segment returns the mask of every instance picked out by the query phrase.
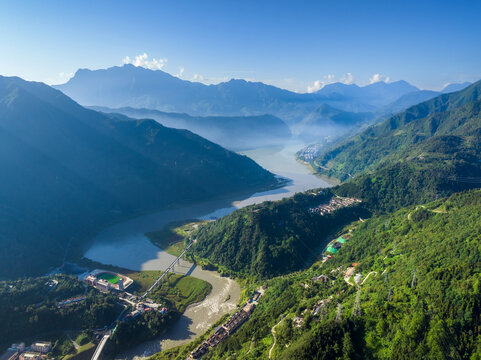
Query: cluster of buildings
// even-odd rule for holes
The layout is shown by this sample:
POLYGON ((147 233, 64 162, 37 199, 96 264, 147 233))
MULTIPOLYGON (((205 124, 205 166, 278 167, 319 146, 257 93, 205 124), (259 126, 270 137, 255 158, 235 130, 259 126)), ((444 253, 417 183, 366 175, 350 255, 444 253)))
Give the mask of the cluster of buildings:
POLYGON ((226 338, 234 333, 249 317, 257 304, 259 299, 263 293, 265 289, 260 289, 255 291, 241 309, 232 314, 225 323, 215 329, 211 336, 208 337, 205 341, 192 351, 189 358, 192 359, 198 359, 207 353, 210 349, 215 347, 226 338))
POLYGON ((324 314, 327 304, 332 300, 333 296, 332 295, 328 298, 324 299, 318 301, 318 302, 313 308, 311 312, 312 315, 315 316, 320 316, 324 314))
MULTIPOLYGON (((358 264, 360 263, 354 263, 346 269, 344 276, 345 281, 349 284, 350 284, 349 280, 354 274, 356 266, 360 265, 358 264)), ((359 283, 360 280, 362 275, 359 272, 357 275, 356 273, 354 280, 356 284, 359 283)))
MULTIPOLYGON (((319 154, 322 147, 322 145, 320 144, 313 144, 307 146, 299 151, 297 155, 300 160, 302 160, 306 162, 310 162, 314 160, 319 154)), ((322 139, 323 142, 327 143, 331 142, 330 136, 327 136, 322 139)))
POLYGON ((105 292, 109 292, 113 289, 121 291, 125 290, 124 289, 124 285, 122 277, 118 280, 117 284, 113 284, 110 282, 104 279, 100 279, 98 278, 94 275, 90 274, 85 279, 86 282, 100 291, 105 292))
POLYGON ((134 309, 131 313, 126 316, 126 318, 131 318, 129 317, 135 318, 140 315, 147 311, 159 311, 162 315, 166 313, 167 312, 167 308, 166 307, 162 307, 162 304, 158 304, 149 299, 145 299, 145 300, 134 304, 134 309))
POLYGON ((323 274, 319 274, 321 275, 316 276, 311 279, 313 282, 317 282, 326 283, 330 281, 330 278, 327 276, 323 274))
POLYGON ((309 208, 309 212, 323 216, 331 213, 341 208, 351 206, 361 202, 361 200, 354 198, 349 198, 336 196, 330 199, 329 203, 321 204, 313 208, 309 208))
POLYGON ((126 276, 116 273, 108 271, 96 269, 88 274, 84 279, 88 284, 96 288, 100 291, 105 292, 109 292, 113 290, 119 291, 123 291, 130 286, 133 282, 133 280, 126 276), (115 284, 101 277, 106 274, 115 277, 118 279, 115 284))
MULTIPOLYGON (((333 299, 333 298, 332 294, 329 298, 323 299, 318 301, 316 305, 311 309, 311 314, 314 316, 320 317, 326 314, 327 310, 326 308, 328 303, 333 299)), ((301 328, 303 325, 305 320, 304 317, 306 313, 308 313, 309 309, 306 309, 302 314, 302 316, 295 316, 292 320, 293 325, 298 328, 301 328)))
POLYGON ((26 347, 25 344, 26 343, 12 344, 4 354, 0 356, 0 360, 40 360, 46 357, 46 354, 50 352, 52 348, 52 343, 40 341, 41 342, 34 342, 30 347, 26 347))

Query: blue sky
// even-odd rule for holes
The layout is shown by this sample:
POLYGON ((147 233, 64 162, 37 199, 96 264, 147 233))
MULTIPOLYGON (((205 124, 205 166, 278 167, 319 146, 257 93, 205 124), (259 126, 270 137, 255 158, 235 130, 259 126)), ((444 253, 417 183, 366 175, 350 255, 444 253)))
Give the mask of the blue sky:
POLYGON ((356 82, 361 85, 388 77, 392 81, 403 79, 421 88, 438 89, 448 82, 474 81, 481 78, 481 1, 421 1, 358 0, 308 1, 226 1, 118 1, 20 1, 0 0, 0 74, 21 76, 26 79, 55 83, 65 82, 78 68, 98 69, 122 64, 127 55, 133 63, 138 55, 147 54, 148 58, 137 57, 137 64, 158 68, 186 79, 213 83, 232 78, 242 78, 266 82, 287 89, 305 92, 334 81, 356 82))

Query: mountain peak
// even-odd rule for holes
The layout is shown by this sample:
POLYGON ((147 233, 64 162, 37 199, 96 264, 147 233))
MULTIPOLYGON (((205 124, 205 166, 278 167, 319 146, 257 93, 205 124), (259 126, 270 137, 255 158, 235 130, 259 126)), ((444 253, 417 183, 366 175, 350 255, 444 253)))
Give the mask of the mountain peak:
POLYGON ((471 82, 465 81, 467 82, 457 83, 449 83, 444 86, 440 92, 447 93, 459 91, 464 89, 472 84, 471 82))

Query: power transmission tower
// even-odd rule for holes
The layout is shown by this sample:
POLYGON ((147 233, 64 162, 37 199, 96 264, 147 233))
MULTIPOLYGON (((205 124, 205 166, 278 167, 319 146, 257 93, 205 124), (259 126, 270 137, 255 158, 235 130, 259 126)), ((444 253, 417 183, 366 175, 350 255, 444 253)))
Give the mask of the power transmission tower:
POLYGON ((343 318, 343 310, 342 303, 338 303, 337 309, 336 320, 337 322, 341 322, 343 318))
POLYGON ((356 298, 352 313, 353 317, 357 317, 361 316, 360 298, 360 288, 359 288, 356 294, 356 298))

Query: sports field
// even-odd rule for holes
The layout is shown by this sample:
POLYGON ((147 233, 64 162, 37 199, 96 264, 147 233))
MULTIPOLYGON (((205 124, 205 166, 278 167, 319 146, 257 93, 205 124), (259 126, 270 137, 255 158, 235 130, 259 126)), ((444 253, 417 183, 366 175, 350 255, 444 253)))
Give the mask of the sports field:
POLYGON ((101 273, 97 274, 97 278, 106 280, 112 284, 117 284, 120 278, 120 277, 114 274, 103 272, 105 273, 101 273))

